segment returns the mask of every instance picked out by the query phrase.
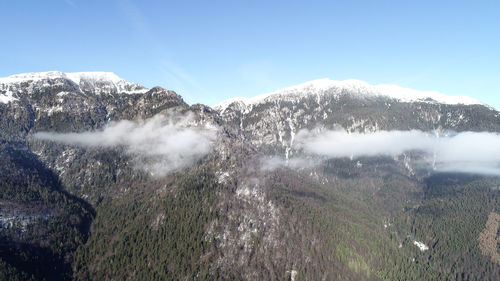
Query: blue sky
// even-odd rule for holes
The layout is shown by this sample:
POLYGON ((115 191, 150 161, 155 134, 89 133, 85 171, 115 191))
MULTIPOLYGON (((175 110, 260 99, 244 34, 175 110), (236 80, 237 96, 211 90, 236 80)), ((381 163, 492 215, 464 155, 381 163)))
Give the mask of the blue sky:
POLYGON ((421 90, 436 90, 449 95, 468 95, 500 108, 500 1, 443 1, 437 0, 401 1, 285 1, 275 0, 231 1, 89 0, 1 0, 0 5, 0 62, 0 77, 18 73, 54 70, 67 71, 111 71, 126 79, 151 87, 156 85, 175 90, 190 103, 198 102, 212 105, 224 99, 237 96, 251 96, 319 78, 346 79, 355 78, 375 84, 390 83, 421 90))

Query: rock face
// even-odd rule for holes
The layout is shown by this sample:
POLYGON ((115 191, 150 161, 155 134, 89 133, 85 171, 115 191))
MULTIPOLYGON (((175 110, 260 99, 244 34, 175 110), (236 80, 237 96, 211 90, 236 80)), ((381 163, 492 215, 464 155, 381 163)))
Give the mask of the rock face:
POLYGON ((23 138, 32 130, 81 131, 99 128, 111 120, 129 119, 152 116, 164 109, 177 106, 186 106, 181 97, 173 92, 158 87, 149 90, 134 83, 127 82, 111 73, 74 73, 48 72, 16 75, 0 79, 0 96, 3 96, 2 115, 8 118, 2 118, 2 127, 9 131, 3 131, 5 139, 12 136, 23 138))
POLYGON ((492 208, 500 208, 496 178, 447 174, 430 176, 413 174, 410 154, 395 158, 373 157, 358 159, 310 159, 315 165, 296 165, 286 161, 302 154, 293 144, 300 129, 331 129, 340 127, 350 132, 372 132, 381 130, 464 131, 500 132, 500 112, 468 97, 449 97, 433 92, 420 92, 388 85, 372 86, 360 81, 317 80, 251 99, 238 98, 223 102, 213 108, 202 105, 188 105, 174 92, 158 87, 150 89, 126 81, 111 73, 75 73, 47 72, 15 75, 0 79, 0 231, 1 239, 0 271, 7 279, 62 280, 132 280, 143 279, 180 280, 428 280, 467 279, 496 280, 500 268, 477 250, 475 224, 484 222, 492 208), (159 115, 180 116, 189 113, 192 119, 182 126, 210 128, 217 132, 210 152, 187 168, 156 177, 134 165, 135 156, 124 146, 85 146, 36 138, 36 132, 68 133, 99 132, 122 120, 140 122, 159 115), (455 226, 456 218, 435 202, 445 202, 450 210, 458 205, 474 212, 460 217, 466 227, 455 226), (415 240, 429 248, 422 252, 413 244, 415 240), (459 247, 470 249, 466 258, 460 256, 459 247), (283 164, 265 162, 272 157, 283 160, 283 164), (438 225, 458 228, 444 233, 438 225))
POLYGON ((324 79, 314 81, 250 99, 238 98, 222 102, 215 107, 228 125, 237 129, 243 138, 259 148, 266 150, 279 147, 281 153, 287 157, 291 156, 294 137, 300 129, 311 129, 319 127, 329 129, 340 127, 350 132, 371 132, 381 130, 410 130, 415 129, 425 131, 437 130, 470 131, 489 131, 498 132, 500 128, 500 116, 497 111, 475 100, 464 97, 447 97, 435 92, 420 92, 388 85, 372 86, 360 81, 336 81, 324 79))

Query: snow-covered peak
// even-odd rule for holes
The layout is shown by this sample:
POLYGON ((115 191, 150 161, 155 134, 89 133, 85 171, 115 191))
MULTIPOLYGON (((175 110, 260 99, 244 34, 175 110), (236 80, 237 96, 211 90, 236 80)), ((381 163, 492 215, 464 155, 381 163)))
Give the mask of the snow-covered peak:
POLYGON ((0 83, 6 84, 11 83, 16 83, 28 81, 35 81, 45 79, 52 79, 65 77, 64 73, 56 71, 51 71, 49 72, 43 72, 25 73, 17 74, 6 77, 0 78, 0 83))
POLYGON ((304 96, 315 96, 319 99, 322 95, 336 95, 346 93, 361 96, 375 96, 388 97, 403 102, 428 102, 446 104, 463 104, 467 105, 476 104, 484 104, 474 99, 464 96, 448 96, 436 91, 420 91, 389 84, 371 85, 363 81, 352 79, 339 81, 325 78, 311 81, 269 93, 250 98, 240 97, 226 100, 214 106, 218 110, 222 111, 232 104, 236 102, 242 105, 252 105, 275 100, 299 97, 304 96))
POLYGON ((76 84, 80 84, 81 79, 82 80, 93 81, 108 81, 113 83, 128 82, 118 76, 114 73, 110 72, 76 72, 74 73, 66 73, 66 75, 69 79, 73 80, 76 84))
POLYGON ((66 73, 58 71, 49 71, 47 72, 38 72, 17 74, 2 78, 0 78, 0 83, 16 83, 28 81, 35 81, 47 79, 54 79, 61 78, 71 80, 79 85, 81 80, 106 81, 117 83, 121 81, 125 81, 112 72, 80 72, 66 73))
POLYGON ((21 88, 20 83, 27 82, 39 86, 51 85, 47 83, 49 80, 60 79, 71 81, 79 88, 80 92, 84 92, 88 90, 96 94, 111 93, 124 93, 129 94, 146 92, 148 89, 140 85, 126 81, 115 74, 111 72, 70 72, 51 71, 47 72, 40 72, 17 74, 2 78, 0 78, 0 102, 4 102, 4 103, 15 100, 15 92, 21 88), (12 97, 8 99, 7 97, 12 97))

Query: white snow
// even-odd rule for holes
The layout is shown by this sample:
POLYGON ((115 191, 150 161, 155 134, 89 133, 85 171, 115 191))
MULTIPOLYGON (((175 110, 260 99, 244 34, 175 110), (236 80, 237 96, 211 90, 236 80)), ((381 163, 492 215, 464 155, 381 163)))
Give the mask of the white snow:
POLYGON ((77 72, 73 73, 65 73, 66 77, 78 84, 83 80, 92 81, 107 81, 115 83, 115 84, 124 81, 124 80, 119 77, 115 74, 111 72, 77 72))
POLYGON ((12 92, 10 91, 5 92, 7 93, 1 94, 0 92, 0 103, 7 103, 17 101, 18 99, 14 97, 12 92))
POLYGON ((81 80, 108 81, 116 83, 123 80, 115 74, 110 72, 78 72, 68 73, 57 71, 49 71, 47 72, 38 72, 17 74, 2 78, 0 78, 0 82, 5 84, 10 83, 16 83, 28 81, 37 81, 47 79, 51 79, 62 78, 71 80, 79 85, 81 80))
POLYGON ((402 102, 431 102, 445 104, 466 104, 464 105, 478 104, 485 105, 479 101, 469 97, 463 96, 448 96, 436 91, 420 91, 389 84, 371 85, 363 81, 352 79, 340 81, 325 78, 311 81, 301 84, 251 98, 239 97, 226 100, 214 106, 214 108, 220 111, 224 111, 231 103, 238 102, 247 105, 251 105, 288 97, 316 95, 316 101, 320 101, 320 97, 326 94, 339 94, 346 92, 357 95, 366 96, 382 96, 392 98, 402 102))
POLYGON ((419 248, 422 252, 427 250, 429 249, 427 245, 426 246, 423 242, 415 241, 412 243, 419 248))
POLYGON ((118 93, 126 93, 130 94, 135 93, 143 93, 149 90, 137 84, 126 81, 115 74, 111 72, 70 72, 50 71, 48 72, 38 72, 17 74, 2 78, 0 78, 0 85, 3 84, 3 88, 10 84, 18 84, 24 82, 34 82, 60 78, 72 81, 78 86, 82 86, 83 83, 93 85, 97 82, 106 84, 104 90, 108 90, 110 87, 114 87, 118 93))
POLYGON ((217 175, 218 183, 221 184, 227 183, 228 180, 230 176, 230 173, 226 171, 227 172, 218 172, 217 175))
POLYGON ((243 185, 243 186, 237 188, 236 192, 236 196, 241 199, 246 200, 255 200, 261 202, 265 201, 264 194, 260 191, 254 186, 243 185))

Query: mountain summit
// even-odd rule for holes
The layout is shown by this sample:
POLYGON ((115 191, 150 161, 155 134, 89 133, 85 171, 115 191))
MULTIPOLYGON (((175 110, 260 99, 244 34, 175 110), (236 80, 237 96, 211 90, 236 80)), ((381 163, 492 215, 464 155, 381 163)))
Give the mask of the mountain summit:
POLYGON ((307 82, 250 98, 239 97, 226 100, 214 106, 217 110, 222 110, 233 103, 241 103, 247 105, 254 105, 260 103, 281 99, 291 99, 298 98, 305 95, 315 95, 319 101, 323 95, 338 96, 346 93, 363 98, 374 98, 379 97, 401 102, 420 102, 450 104, 462 104, 466 105, 477 104, 485 105, 478 100, 465 96, 449 96, 436 91, 420 91, 389 84, 372 85, 360 80, 353 79, 345 80, 334 80, 326 78, 307 82))
POLYGON ((18 100, 20 95, 19 90, 26 89, 25 85, 32 85, 27 89, 29 95, 30 89, 41 88, 51 85, 54 86, 61 86, 66 83, 73 85, 75 92, 97 94, 122 94, 145 93, 148 89, 136 83, 129 82, 123 79, 111 72, 70 72, 51 71, 47 72, 39 72, 18 74, 9 76, 4 78, 0 78, 0 102, 4 103, 18 100))
MULTIPOLYGON (((389 84, 372 85, 360 80, 353 79, 345 80, 334 80, 326 78, 310 81, 275 91, 249 98, 237 97, 222 101, 213 107, 221 112, 233 103, 245 105, 253 105, 275 100, 291 100, 306 96, 316 96, 318 101, 324 96, 336 96, 347 94, 361 98, 383 98, 400 102, 421 102, 443 104, 456 104, 471 105, 476 104, 485 105, 481 101, 465 96, 449 96, 436 91, 420 91, 389 84)), ((110 72, 71 72, 49 71, 43 72, 26 73, 11 75, 0 79, 0 102, 4 103, 17 100, 14 93, 21 83, 33 84, 37 86, 43 86, 44 81, 64 80, 69 81, 79 87, 81 92, 85 89, 93 88, 96 93, 143 93, 149 90, 138 84, 124 80, 114 73, 110 72)))

